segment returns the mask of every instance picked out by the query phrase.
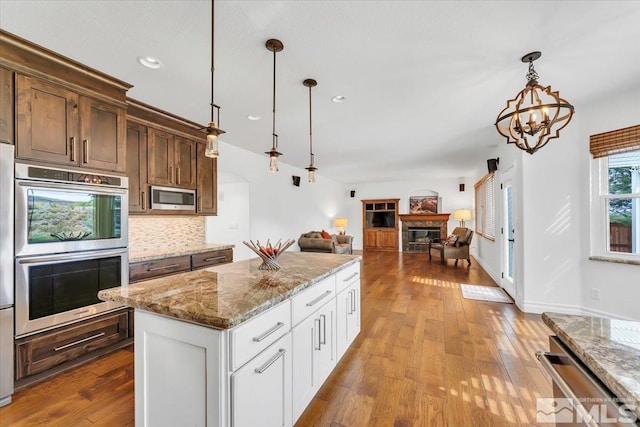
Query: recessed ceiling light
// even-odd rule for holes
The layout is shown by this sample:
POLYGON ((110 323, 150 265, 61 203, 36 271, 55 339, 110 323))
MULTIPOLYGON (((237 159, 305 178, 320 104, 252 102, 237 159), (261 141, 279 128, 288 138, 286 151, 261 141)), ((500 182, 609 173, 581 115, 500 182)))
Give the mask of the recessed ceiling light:
POLYGON ((346 97, 344 96, 339 95, 331 98, 332 102, 337 103, 342 103, 346 101, 346 97))
POLYGON ((261 116, 255 115, 248 115, 247 118, 248 120, 253 121, 257 121, 261 119, 261 116))
POLYGON ((149 56, 140 56, 136 59, 141 65, 147 68, 154 69, 158 69, 162 67, 163 65, 162 61, 156 58, 149 56))

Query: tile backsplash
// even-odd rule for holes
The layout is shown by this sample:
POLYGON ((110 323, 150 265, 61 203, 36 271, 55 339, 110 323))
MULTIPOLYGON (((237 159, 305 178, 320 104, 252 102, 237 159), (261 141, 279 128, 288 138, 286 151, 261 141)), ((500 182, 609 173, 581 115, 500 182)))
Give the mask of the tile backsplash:
POLYGON ((154 250, 189 245, 199 245, 205 243, 205 216, 183 216, 167 215, 165 216, 129 216, 128 227, 129 227, 128 238, 129 251, 135 251, 154 250))

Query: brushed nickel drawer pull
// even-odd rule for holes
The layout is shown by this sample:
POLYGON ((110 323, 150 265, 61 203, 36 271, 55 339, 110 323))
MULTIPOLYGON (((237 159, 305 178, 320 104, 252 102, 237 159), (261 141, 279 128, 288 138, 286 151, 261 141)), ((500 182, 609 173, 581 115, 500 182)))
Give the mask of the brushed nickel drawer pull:
POLYGON ((320 316, 321 320, 322 318, 323 333, 323 337, 321 341, 320 342, 321 346, 322 344, 326 345, 326 315, 322 314, 320 316))
POLYGON ((218 256, 216 257, 206 258, 202 261, 207 262, 216 260, 220 260, 225 258, 225 256, 218 256))
POLYGON ((314 349, 317 350, 321 350, 321 344, 322 346, 321 337, 321 321, 319 318, 315 319, 314 320, 314 327, 317 321, 318 327, 317 326, 318 336, 318 346, 316 349, 314 344, 314 349))
POLYGON ((313 306, 326 297, 332 293, 329 289, 328 291, 316 298, 310 302, 305 305, 309 307, 313 306))
POLYGON ((154 271, 167 269, 177 267, 180 265, 176 263, 177 264, 173 264, 166 266, 156 267, 152 268, 148 268, 147 271, 150 272, 154 271))
POLYGON ((348 277, 344 279, 343 278, 343 282, 347 282, 354 278, 355 277, 357 277, 359 273, 357 272, 354 273, 348 277))
POLYGON ((356 290, 351 290, 350 293, 352 292, 353 298, 351 301, 352 301, 352 312, 351 314, 355 313, 357 308, 356 303, 356 290))
POLYGON ((179 167, 176 168, 177 184, 180 185, 181 183, 181 168, 179 167))
POLYGON ((348 293, 348 301, 349 299, 347 310, 347 315, 349 315, 353 314, 353 305, 352 296, 352 292, 351 289, 348 293))
POLYGON ((76 345, 82 343, 101 337, 105 335, 105 332, 101 332, 101 333, 82 339, 62 346, 53 348, 55 352, 57 352, 62 350, 76 345))
POLYGON ((279 329, 284 326, 284 322, 277 322, 277 324, 273 327, 268 330, 261 335, 257 337, 254 337, 253 340, 255 342, 260 342, 279 329))
POLYGON ((141 205, 143 210, 147 209, 146 208, 145 191, 141 192, 141 205))
POLYGON ((255 373, 261 374, 265 371, 281 357, 286 353, 286 349, 279 349, 278 353, 275 355, 269 360, 261 367, 255 369, 255 373))

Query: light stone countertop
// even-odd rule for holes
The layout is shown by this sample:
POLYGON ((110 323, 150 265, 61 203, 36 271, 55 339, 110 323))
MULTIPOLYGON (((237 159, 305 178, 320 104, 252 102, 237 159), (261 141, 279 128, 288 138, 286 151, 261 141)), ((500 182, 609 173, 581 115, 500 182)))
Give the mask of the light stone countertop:
POLYGON ((170 247, 165 247, 157 249, 148 250, 130 251, 129 254, 129 262, 131 263, 156 260, 166 258, 178 256, 188 255, 218 250, 231 249, 235 247, 235 245, 229 244, 202 244, 200 245, 190 245, 170 247))
POLYGON ((544 322, 558 337, 616 396, 629 406, 640 418, 640 322, 629 321, 597 317, 551 313, 543 313, 542 317, 544 322))
POLYGON ((277 271, 264 271, 257 269, 262 261, 256 258, 163 277, 115 288, 99 291, 98 296, 101 300, 119 302, 135 308, 215 328, 226 329, 231 328, 259 314, 327 277, 361 260, 362 256, 299 252, 282 253, 278 260, 282 268, 277 271))

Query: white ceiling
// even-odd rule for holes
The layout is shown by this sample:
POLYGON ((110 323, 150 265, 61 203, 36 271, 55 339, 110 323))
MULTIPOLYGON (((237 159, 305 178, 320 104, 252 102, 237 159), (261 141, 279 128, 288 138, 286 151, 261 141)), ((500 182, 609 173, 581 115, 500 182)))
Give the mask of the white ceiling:
MULTIPOLYGON (((527 67, 519 58, 534 49, 542 51, 542 58, 535 63, 542 84, 549 85, 575 106, 579 116, 581 106, 610 92, 622 91, 640 85, 640 1, 511 1, 217 1, 216 6, 216 103, 222 106, 221 127, 228 132, 221 140, 260 154, 271 147, 272 55, 263 45, 268 38, 279 38, 286 48, 277 55, 277 130, 283 162, 299 167, 308 166, 308 89, 301 84, 305 78, 315 78, 319 85, 313 89, 313 126, 315 161, 320 174, 345 183, 410 179, 474 177, 486 168, 485 159, 495 156, 495 146, 504 143, 492 124, 507 100, 524 87, 527 67), (331 103, 334 94, 348 97, 344 104, 331 103), (262 116, 257 122, 247 120, 246 115, 262 116)), ((210 78, 210 1, 121 1, 0 0, 0 27, 134 85, 129 96, 205 125, 209 118, 210 78), (135 61, 139 55, 156 56, 166 64, 161 70, 146 70, 135 61)))

